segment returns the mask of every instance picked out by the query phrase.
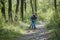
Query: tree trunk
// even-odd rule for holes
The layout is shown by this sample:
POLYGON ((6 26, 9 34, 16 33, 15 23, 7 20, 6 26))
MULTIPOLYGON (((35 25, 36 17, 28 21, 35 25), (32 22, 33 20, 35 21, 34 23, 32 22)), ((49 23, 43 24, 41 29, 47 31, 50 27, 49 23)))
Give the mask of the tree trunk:
MULTIPOLYGON (((56 0, 54 0, 54 4, 55 10, 54 21, 57 23, 56 19, 58 19, 57 13, 57 9, 56 0)), ((57 35, 57 33, 55 32, 56 37, 57 35)))
POLYGON ((15 14, 16 12, 15 17, 15 21, 19 20, 18 19, 17 15, 19 7, 19 0, 17 0, 16 9, 15 14))
POLYGON ((21 0, 21 12, 22 22, 23 20, 23 8, 24 0, 21 0))
POLYGON ((55 10, 54 17, 54 21, 57 22, 56 19, 58 19, 57 7, 56 0, 54 0, 54 6, 55 10))
POLYGON ((55 12, 57 9, 56 0, 54 0, 54 2, 55 12))
POLYGON ((55 18, 57 15, 57 7, 56 0, 54 0, 54 4, 55 12, 55 18))
POLYGON ((24 0, 25 11, 26 13, 26 0, 24 0))
POLYGON ((38 0, 35 0, 35 14, 37 14, 37 3, 36 5, 37 1, 38 0))
POLYGON ((8 4, 9 8, 8 6, 8 11, 9 21, 13 21, 12 16, 12 0, 8 0, 8 4))
POLYGON ((2 5, 3 5, 1 9, 2 15, 4 18, 6 22, 6 20, 5 9, 5 2, 2 0, 1 1, 2 5))
POLYGON ((30 2, 32 10, 32 14, 34 14, 34 8, 33 10, 32 0, 30 0, 30 2))
POLYGON ((24 13, 25 11, 24 18, 25 18, 24 21, 26 18, 26 0, 24 0, 24 13))
POLYGON ((19 4, 19 0, 17 0, 16 9, 16 15, 18 12, 19 4))

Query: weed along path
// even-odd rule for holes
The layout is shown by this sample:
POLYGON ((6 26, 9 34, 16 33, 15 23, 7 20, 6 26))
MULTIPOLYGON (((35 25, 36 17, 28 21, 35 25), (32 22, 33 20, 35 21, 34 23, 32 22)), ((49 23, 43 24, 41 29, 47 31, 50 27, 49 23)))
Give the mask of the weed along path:
POLYGON ((47 30, 44 26, 45 23, 40 23, 36 25, 37 29, 33 30, 29 30, 29 29, 26 30, 24 35, 17 40, 48 40, 48 34, 47 30))

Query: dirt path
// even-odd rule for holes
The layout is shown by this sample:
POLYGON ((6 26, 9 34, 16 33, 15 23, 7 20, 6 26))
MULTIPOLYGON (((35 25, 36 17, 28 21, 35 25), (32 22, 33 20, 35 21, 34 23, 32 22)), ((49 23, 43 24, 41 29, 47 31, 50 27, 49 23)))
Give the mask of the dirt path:
POLYGON ((19 38, 18 40, 48 40, 48 34, 46 28, 44 27, 44 23, 40 23, 36 25, 37 29, 35 30, 26 30, 25 35, 19 38))

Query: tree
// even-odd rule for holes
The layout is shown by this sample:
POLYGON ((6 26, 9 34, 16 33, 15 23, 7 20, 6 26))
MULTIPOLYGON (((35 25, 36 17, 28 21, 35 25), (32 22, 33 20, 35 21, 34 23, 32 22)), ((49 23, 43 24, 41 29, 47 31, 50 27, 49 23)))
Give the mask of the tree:
POLYGON ((12 0, 8 0, 8 7, 9 5, 8 9, 8 13, 9 21, 13 21, 12 16, 12 0))
POLYGON ((2 15, 4 18, 6 22, 6 20, 5 9, 5 1, 1 0, 1 4, 3 5, 1 9, 2 15))
POLYGON ((15 14, 16 12, 15 16, 15 20, 16 22, 18 18, 17 15, 19 7, 19 0, 17 0, 16 9, 15 14))
POLYGON ((56 21, 57 16, 58 18, 57 13, 57 7, 56 0, 54 0, 54 5, 55 11, 54 20, 56 21))
POLYGON ((54 2, 55 12, 57 9, 56 0, 54 0, 54 2))
POLYGON ((37 3, 36 5, 37 1, 38 0, 35 0, 35 14, 37 14, 37 3))
POLYGON ((23 8, 24 0, 21 0, 21 12, 22 22, 23 20, 23 8))
POLYGON ((33 10, 32 0, 30 0, 30 2, 32 10, 32 14, 34 14, 34 8, 33 10))
POLYGON ((26 12, 26 0, 24 0, 24 4, 25 10, 26 12))

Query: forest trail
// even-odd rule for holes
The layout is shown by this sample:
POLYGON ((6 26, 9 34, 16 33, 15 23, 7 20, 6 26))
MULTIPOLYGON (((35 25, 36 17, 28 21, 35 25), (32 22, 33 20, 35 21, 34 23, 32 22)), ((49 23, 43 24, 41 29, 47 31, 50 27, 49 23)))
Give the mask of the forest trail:
POLYGON ((27 29, 24 35, 17 40, 48 40, 48 33, 46 28, 44 27, 45 23, 42 22, 36 25, 37 29, 33 30, 27 29))

